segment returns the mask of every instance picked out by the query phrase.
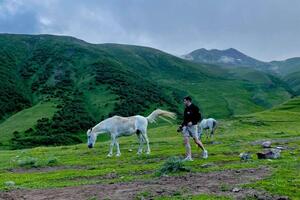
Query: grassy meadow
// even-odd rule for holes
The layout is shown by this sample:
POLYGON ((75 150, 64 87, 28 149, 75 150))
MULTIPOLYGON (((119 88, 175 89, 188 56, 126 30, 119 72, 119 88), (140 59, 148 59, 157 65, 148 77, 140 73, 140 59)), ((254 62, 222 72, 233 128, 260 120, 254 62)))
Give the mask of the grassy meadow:
MULTIPOLYGON (((11 191, 17 189, 34 189, 57 188, 72 186, 98 184, 107 184, 150 180, 158 178, 157 172, 168 158, 175 156, 183 157, 185 152, 181 135, 176 132, 177 126, 164 124, 156 127, 152 126, 148 132, 151 144, 152 155, 136 155, 138 145, 136 136, 124 137, 120 138, 121 157, 107 158, 109 142, 107 136, 100 135, 94 149, 88 149, 86 144, 82 144, 70 146, 48 147, 41 147, 19 150, 0 150, 0 190, 5 191, 11 191), (7 186, 8 181, 16 182, 14 186, 7 186)), ((206 160, 201 158, 201 152, 192 144, 194 162, 184 162, 184 165, 196 174, 200 173, 219 172, 226 170, 231 170, 266 168, 270 169, 270 174, 260 180, 240 185, 243 188, 251 188, 255 190, 264 190, 268 193, 287 196, 292 199, 299 199, 300 195, 299 187, 300 183, 300 148, 300 98, 295 98, 281 105, 269 110, 248 115, 242 115, 226 120, 220 121, 220 126, 214 138, 210 139, 202 138, 210 157, 206 160), (279 146, 284 148, 279 159, 269 160, 261 160, 257 159, 256 153, 263 150, 260 143, 269 139, 274 147, 279 146), (248 161, 242 161, 238 155, 243 152, 247 152, 252 155, 252 159, 248 161)), ((188 191, 179 190, 177 193, 153 197, 160 199, 232 199, 232 195, 216 196, 209 194, 194 194, 188 191)), ((141 199, 150 195, 146 188, 135 197, 141 199)), ((231 189, 232 185, 225 183, 219 190, 231 189)), ((185 172, 168 174, 168 176, 183 176, 185 172)))

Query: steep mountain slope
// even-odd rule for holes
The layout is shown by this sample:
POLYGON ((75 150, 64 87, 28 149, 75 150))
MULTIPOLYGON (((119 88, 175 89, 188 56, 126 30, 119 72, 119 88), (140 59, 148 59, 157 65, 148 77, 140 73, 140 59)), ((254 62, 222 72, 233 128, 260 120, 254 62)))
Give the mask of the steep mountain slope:
POLYGON ((294 90, 297 95, 300 95, 300 68, 299 71, 291 73, 285 76, 284 79, 288 84, 290 87, 291 88, 294 90))
POLYGON ((290 97, 289 91, 279 82, 271 78, 265 77, 267 81, 254 81, 250 79, 245 79, 233 74, 231 70, 212 65, 193 63, 152 48, 128 45, 110 44, 90 44, 72 37, 44 35, 18 35, 0 34, 1 55, 3 61, 0 70, 5 71, 8 75, 1 77, 1 94, 11 94, 5 89, 8 88, 14 95, 4 95, 5 99, 0 102, 2 124, 5 123, 5 119, 14 113, 43 101, 57 102, 57 110, 54 115, 39 119, 34 126, 23 132, 15 133, 11 144, 14 148, 44 145, 53 145, 77 143, 81 142, 84 137, 84 131, 102 119, 115 114, 126 116, 137 114, 147 115, 158 106, 178 113, 182 112, 182 98, 186 95, 191 95, 202 110, 205 116, 220 118, 228 117, 237 114, 248 113, 265 109, 282 102, 290 97), (10 102, 15 102, 7 109, 6 105, 10 102))
POLYGON ((27 106, 30 106, 31 104, 30 96, 28 94, 21 80, 20 75, 18 72, 18 66, 21 61, 26 53, 27 53, 25 49, 16 44, 16 46, 8 44, 8 41, 0 37, 0 81, 1 79, 0 89, 1 93, 0 98, 0 120, 9 113, 16 111, 18 111, 27 106), (16 52, 17 49, 25 52, 21 55, 11 54, 10 51, 16 52), (4 42, 8 45, 3 44, 4 42))
POLYGON ((269 63, 273 66, 273 70, 282 76, 286 76, 293 73, 298 72, 300 71, 300 57, 294 57, 296 58, 292 58, 282 61, 273 61, 269 63))
POLYGON ((300 85, 298 80, 300 79, 299 73, 300 71, 300 58, 296 57, 281 61, 263 62, 248 56, 242 53, 237 50, 232 48, 225 50, 216 50, 218 49, 208 50, 203 48, 194 51, 186 55, 182 56, 185 59, 190 60, 194 62, 201 63, 217 64, 218 65, 223 66, 232 71, 233 74, 238 75, 243 75, 239 76, 247 80, 255 81, 255 79, 260 80, 268 78, 267 76, 276 76, 285 82, 287 87, 288 86, 293 90, 295 95, 299 95, 299 89, 300 85))
POLYGON ((285 84, 273 76, 256 70, 242 75, 238 72, 231 68, 224 69, 217 66, 187 62, 183 60, 154 49, 148 48, 143 48, 135 46, 128 46, 111 44, 101 45, 102 49, 107 51, 117 57, 119 61, 126 63, 131 62, 129 66, 138 73, 145 74, 153 79, 162 85, 179 89, 196 97, 197 102, 200 104, 204 111, 205 116, 209 116, 222 117, 227 116, 260 110, 261 107, 268 108, 281 102, 282 97, 286 98, 286 91, 291 91, 285 84), (240 97, 235 97, 239 93, 240 97), (216 102, 220 106, 216 107, 216 102), (252 74, 254 72, 258 74, 252 74))
POLYGON ((294 90, 297 95, 300 95, 300 58, 298 57, 294 58, 293 58, 282 61, 275 61, 271 62, 272 66, 272 69, 280 76, 281 76, 284 81, 286 81, 289 86, 294 90))

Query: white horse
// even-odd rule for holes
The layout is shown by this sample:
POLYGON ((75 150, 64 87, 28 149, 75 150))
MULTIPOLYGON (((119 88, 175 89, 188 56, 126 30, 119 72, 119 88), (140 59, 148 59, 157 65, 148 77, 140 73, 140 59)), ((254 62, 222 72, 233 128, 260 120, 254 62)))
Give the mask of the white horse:
POLYGON ((206 132, 207 139, 210 136, 211 137, 213 136, 215 131, 217 127, 217 121, 214 119, 212 118, 208 118, 210 119, 203 119, 198 125, 198 138, 202 138, 201 137, 203 133, 203 130, 208 130, 210 130, 210 133, 208 137, 208 135, 207 131, 206 132))
POLYGON ((150 151, 149 140, 147 134, 147 130, 148 122, 153 123, 159 117, 169 122, 171 122, 163 117, 168 117, 174 120, 176 116, 174 113, 166 111, 159 109, 154 110, 148 117, 137 115, 129 117, 114 116, 104 120, 92 128, 87 131, 88 143, 88 147, 91 148, 93 147, 96 141, 98 135, 104 133, 109 133, 111 137, 111 142, 109 152, 107 156, 110 157, 113 155, 113 148, 115 144, 117 148, 117 152, 116 156, 120 156, 121 154, 117 138, 123 136, 129 136, 135 133, 137 134, 139 141, 138 155, 142 153, 143 143, 145 140, 147 145, 147 149, 146 153, 150 155, 150 151))

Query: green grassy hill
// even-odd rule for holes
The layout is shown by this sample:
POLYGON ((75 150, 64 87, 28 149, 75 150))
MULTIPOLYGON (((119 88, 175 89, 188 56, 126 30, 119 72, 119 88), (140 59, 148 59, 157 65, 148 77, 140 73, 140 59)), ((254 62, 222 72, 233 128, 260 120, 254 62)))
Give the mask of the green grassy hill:
POLYGON ((0 124, 0 137, 1 145, 4 147, 9 147, 9 143, 11 138, 13 137, 12 133, 17 132, 24 132, 28 130, 33 127, 38 122, 36 121, 42 118, 52 118, 53 114, 57 111, 56 104, 55 102, 43 102, 23 110, 13 115, 0 124))
POLYGON ((32 121, 36 120, 35 126, 31 124, 32 131, 21 132, 14 137, 12 148, 46 145, 72 144, 82 142, 85 130, 100 120, 116 114, 126 116, 137 114, 147 115, 158 106, 178 113, 182 112, 182 98, 186 95, 191 95, 200 107, 205 117, 225 118, 236 115, 260 111, 278 104, 288 99, 291 95, 289 90, 279 81, 266 76, 260 72, 254 72, 246 77, 242 74, 232 74, 231 69, 224 69, 217 66, 193 63, 152 48, 128 45, 110 44, 90 44, 72 37, 44 35, 22 35, 0 34, 0 41, 1 48, 0 55, 5 62, 1 62, 0 69, 6 75, 0 76, 2 94, 0 100, 0 115, 1 123, 5 123, 5 119, 40 102, 57 100, 57 109, 54 114, 42 119, 32 118, 32 121))
POLYGON ((249 199, 262 198, 277 199, 281 196, 287 196, 291 199, 299 199, 300 194, 299 187, 299 155, 300 140, 299 136, 300 128, 300 98, 295 98, 273 109, 248 115, 241 115, 229 120, 222 120, 213 140, 203 139, 210 156, 207 160, 201 159, 201 152, 192 144, 194 161, 183 164, 190 168, 191 172, 182 172, 172 173, 160 178, 157 173, 165 161, 172 156, 184 156, 184 149, 182 142, 182 136, 176 132, 177 125, 158 126, 149 130, 149 135, 152 151, 151 155, 135 155, 138 146, 136 136, 119 138, 122 155, 121 157, 106 158, 109 142, 98 141, 94 149, 88 149, 86 144, 56 147, 40 147, 26 150, 0 151, 0 182, 15 181, 16 186, 7 186, 0 184, 0 189, 9 191, 0 193, 0 197, 24 197, 33 198, 42 195, 50 196, 54 198, 64 195, 76 198, 79 194, 84 199, 89 199, 101 197, 116 198, 120 195, 124 198, 167 199, 229 199, 242 198, 249 199), (262 151, 261 142, 267 140, 272 141, 272 147, 280 146, 284 148, 281 153, 281 158, 272 160, 258 160, 255 153, 262 151), (251 161, 240 161, 239 154, 243 152, 251 153, 251 161), (240 192, 232 192, 232 188, 239 188, 240 192), (131 189, 127 190, 128 185, 131 189))

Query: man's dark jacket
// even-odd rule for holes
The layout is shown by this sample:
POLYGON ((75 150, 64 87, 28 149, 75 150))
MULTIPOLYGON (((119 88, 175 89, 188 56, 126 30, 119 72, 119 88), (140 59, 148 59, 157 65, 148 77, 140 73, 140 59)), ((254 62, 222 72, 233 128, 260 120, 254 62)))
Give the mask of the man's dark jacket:
POLYGON ((196 125, 201 119, 201 115, 199 111, 199 109, 196 105, 192 104, 191 105, 186 107, 184 111, 184 119, 182 125, 183 126, 188 126, 186 125, 190 122, 192 122, 193 125, 196 125))

